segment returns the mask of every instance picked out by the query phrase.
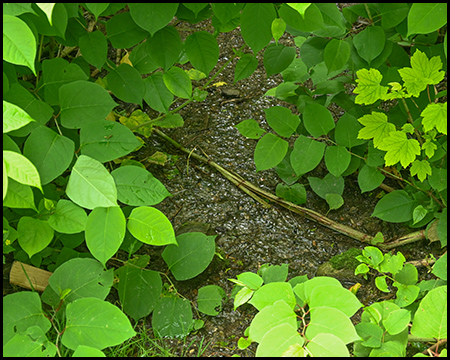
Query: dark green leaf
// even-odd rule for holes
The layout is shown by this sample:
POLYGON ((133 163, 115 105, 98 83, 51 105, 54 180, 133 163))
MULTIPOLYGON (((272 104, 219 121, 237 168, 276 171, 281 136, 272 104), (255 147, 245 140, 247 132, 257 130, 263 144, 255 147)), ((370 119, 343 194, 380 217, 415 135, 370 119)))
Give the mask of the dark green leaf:
POLYGON ((296 53, 295 48, 291 47, 286 47, 280 44, 270 44, 264 52, 264 65, 268 76, 279 73, 284 70, 290 65, 294 58, 296 53))
POLYGON ((268 44, 272 37, 271 28, 272 22, 276 17, 276 11, 273 4, 269 3, 247 3, 242 11, 241 18, 241 34, 246 43, 253 51, 255 55, 258 52, 268 44))
POLYGON ((329 110, 325 107, 319 104, 313 103, 312 104, 306 103, 303 115, 303 119, 306 130, 314 137, 318 138, 322 135, 326 135, 329 131, 335 127, 335 124, 332 116, 329 110))
POLYGON ((408 221, 412 219, 413 210, 417 204, 417 202, 409 197, 405 190, 396 190, 387 194, 378 202, 371 216, 375 216, 385 221, 397 223, 404 222, 408 221))
POLYGON ((290 186, 286 185, 279 183, 281 184, 277 184, 276 191, 276 195, 282 198, 295 204, 300 205, 306 203, 306 191, 303 185, 297 183, 290 186))
POLYGON ((339 177, 348 167, 350 163, 351 159, 351 155, 347 149, 343 146, 328 146, 325 151, 325 163, 328 171, 336 177, 339 177))
POLYGON ((107 56, 108 47, 106 38, 101 31, 95 31, 90 33, 87 33, 79 39, 79 44, 80 50, 82 54, 86 61, 94 66, 100 70, 106 60, 107 56))
POLYGON ((169 109, 169 107, 173 101, 173 95, 167 88, 164 82, 163 78, 163 74, 161 72, 157 72, 144 79, 144 84, 145 88, 144 95, 144 99, 151 108, 160 112, 167 113, 169 109))
POLYGON ((163 80, 165 84, 169 91, 175 95, 181 98, 188 99, 192 96, 192 85, 191 81, 189 77, 184 70, 178 67, 173 67, 163 75, 163 80))
POLYGON ((189 334, 193 322, 191 306, 188 300, 175 297, 162 297, 154 310, 152 317, 152 325, 153 329, 158 336, 162 338, 164 337, 175 338, 182 338, 189 334))
POLYGON ((344 187, 344 181, 343 177, 336 177, 330 173, 322 179, 314 177, 308 177, 308 180, 313 191, 319 196, 325 200, 327 194, 335 194, 342 195, 344 187))
POLYGON ((273 106, 273 107, 265 109, 264 110, 267 121, 271 128, 277 132, 281 136, 285 137, 289 137, 296 131, 299 124, 300 124, 300 120, 298 116, 293 114, 289 109, 281 106, 273 106))
POLYGON ((157 66, 162 68, 166 71, 172 67, 179 58, 182 51, 182 45, 180 36, 177 30, 171 26, 167 26, 162 29, 157 31, 150 39, 147 39, 147 50, 150 58, 157 66))
POLYGON ((244 54, 239 60, 236 65, 235 71, 234 82, 235 83, 238 81, 243 79, 251 75, 256 69, 258 65, 258 62, 257 58, 250 54, 244 54))
POLYGON ((108 86, 115 96, 116 96, 122 101, 134 103, 142 105, 142 99, 144 95, 144 83, 138 71, 131 66, 125 63, 123 63, 109 73, 106 78, 108 83, 108 86))
POLYGON ((187 37, 184 43, 184 47, 191 63, 195 68, 208 75, 217 63, 219 56, 219 48, 216 39, 209 33, 205 31, 200 31, 192 34, 187 37))
POLYGON ((137 25, 133 20, 129 12, 123 12, 117 14, 106 23, 106 28, 108 36, 108 39, 115 48, 119 49, 128 48, 132 47, 137 44, 143 40, 147 37, 149 33, 137 25))
POLYGON ((294 148, 291 154, 291 165, 297 175, 300 176, 314 169, 320 162, 324 154, 325 149, 326 145, 325 144, 312 139, 306 137, 301 134, 294 144, 294 148))
POLYGON ((273 134, 269 133, 266 134, 259 140, 254 153, 254 159, 257 171, 267 170, 279 164, 283 159, 286 154, 288 147, 288 142, 273 134))
POLYGON ((370 26, 356 35, 353 40, 353 43, 358 52, 359 55, 370 64, 382 51, 384 47, 386 39, 385 33, 382 27, 378 26, 370 26))
POLYGON ((130 12, 131 16, 136 23, 143 29, 147 30, 152 36, 159 30, 165 27, 173 18, 176 12, 178 7, 178 3, 129 3, 130 12))

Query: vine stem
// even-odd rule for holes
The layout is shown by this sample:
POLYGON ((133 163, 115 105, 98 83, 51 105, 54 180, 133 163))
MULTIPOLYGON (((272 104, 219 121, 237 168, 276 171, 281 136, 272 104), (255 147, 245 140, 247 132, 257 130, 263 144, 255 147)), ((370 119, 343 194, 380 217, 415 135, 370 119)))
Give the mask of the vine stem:
MULTIPOLYGON (((187 149, 158 129, 153 128, 153 132, 177 148, 195 159, 207 164, 219 171, 224 177, 230 181, 240 189, 267 208, 272 206, 262 198, 264 198, 294 212, 304 216, 329 228, 354 239, 369 244, 373 244, 373 237, 350 227, 336 222, 314 211, 297 205, 281 198, 271 193, 261 189, 244 179, 240 176, 224 168, 213 161, 197 154, 191 150, 187 149)), ((383 249, 390 249, 394 247, 415 241, 421 240, 425 238, 425 231, 422 230, 417 232, 403 236, 392 243, 387 243, 377 244, 377 246, 383 249)))

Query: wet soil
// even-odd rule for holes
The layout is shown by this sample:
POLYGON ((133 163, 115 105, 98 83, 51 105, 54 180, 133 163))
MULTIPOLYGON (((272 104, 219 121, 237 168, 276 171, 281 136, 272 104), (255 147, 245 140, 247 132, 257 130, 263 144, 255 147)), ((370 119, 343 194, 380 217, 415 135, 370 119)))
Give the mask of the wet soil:
MULTIPOLYGON (((217 234, 216 245, 224 260, 216 256, 209 267, 196 278, 182 282, 172 281, 178 292, 195 304, 197 291, 202 286, 213 284, 221 286, 230 296, 233 285, 228 279, 246 271, 256 272, 262 264, 289 264, 289 278, 299 275, 315 276, 318 267, 334 255, 341 253, 352 247, 363 248, 361 243, 276 206, 266 209, 232 184, 213 169, 185 155, 155 135, 146 140, 147 145, 137 157, 144 159, 158 150, 179 156, 175 164, 162 166, 150 164, 147 169, 163 182, 173 196, 156 205, 171 221, 175 229, 188 222, 208 223, 210 231, 217 234)), ((281 181, 273 169, 257 173, 253 159, 253 155, 257 140, 245 139, 234 126, 245 119, 254 119, 267 131, 271 131, 265 120, 263 109, 277 105, 285 106, 298 113, 292 105, 263 95, 266 91, 280 83, 282 79, 280 75, 267 77, 261 62, 253 75, 233 85, 234 71, 237 58, 217 76, 214 82, 226 82, 225 88, 240 92, 241 101, 232 100, 219 88, 212 87, 206 100, 200 103, 191 103, 179 112, 185 121, 185 127, 163 131, 185 147, 211 159, 265 190, 275 193, 275 187, 281 181)), ((256 348, 254 344, 244 351, 237 350, 237 341, 256 313, 251 305, 243 305, 233 312, 233 302, 230 298, 219 315, 212 317, 200 314, 199 318, 205 321, 204 327, 183 341, 167 340, 167 344, 178 354, 195 356, 200 338, 210 343, 203 356, 230 356, 237 353, 243 356, 253 356, 256 348), (190 348, 185 347, 194 341, 190 348)), ((327 216, 334 220, 352 227, 370 235, 380 231, 388 238, 397 237, 413 231, 400 225, 385 223, 378 219, 370 217, 381 189, 361 195, 355 176, 345 177, 344 205, 336 211, 331 211, 327 216)), ((220 58, 213 74, 244 44, 238 30, 219 35, 220 58)), ((307 202, 304 206, 324 214, 329 210, 326 202, 311 191, 305 175, 298 181, 307 187, 307 202)), ((167 268, 160 256, 163 249, 145 245, 140 251, 151 255, 150 269, 166 272, 167 268)), ((361 279, 363 285, 359 292, 361 301, 366 305, 376 300, 375 287, 361 279)), ((424 242, 400 249, 409 258, 424 258, 424 242)), ((307 176, 322 177, 327 173, 323 163, 307 176)), ((190 26, 197 29, 211 30, 208 21, 190 26)), ((292 46, 294 40, 286 33, 279 42, 292 46)), ((344 113, 337 107, 329 107, 336 119, 344 113)), ((342 279, 345 286, 349 287, 356 283, 356 279, 342 279)), ((158 115, 145 108, 152 119, 158 115)), ((203 85, 203 80, 193 86, 203 85)), ((148 318, 147 323, 150 329, 151 323, 148 318)), ((172 107, 180 106, 181 101, 172 107)))

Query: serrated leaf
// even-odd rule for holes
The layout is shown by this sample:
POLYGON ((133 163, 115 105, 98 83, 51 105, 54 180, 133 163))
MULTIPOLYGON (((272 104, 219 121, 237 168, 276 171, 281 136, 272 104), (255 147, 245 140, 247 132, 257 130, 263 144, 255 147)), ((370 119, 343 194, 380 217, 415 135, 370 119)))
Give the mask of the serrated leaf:
POLYGON ((393 131, 379 144, 378 148, 387 151, 385 158, 385 162, 386 166, 390 166, 394 165, 399 162, 405 168, 409 165, 415 160, 417 155, 420 155, 420 145, 418 141, 414 139, 408 139, 406 133, 399 131, 393 131))
POLYGON ((447 102, 443 103, 436 103, 428 104, 426 108, 422 111, 421 116, 423 117, 422 122, 423 127, 425 132, 429 131, 435 127, 440 132, 447 135, 447 102))
POLYGON ((355 104, 364 104, 368 105, 373 103, 380 99, 383 99, 386 95, 389 88, 385 86, 381 86, 380 84, 383 77, 379 71, 375 69, 361 69, 356 72, 358 78, 356 81, 358 85, 353 91, 356 94, 358 94, 355 99, 355 104))
POLYGON ((405 68, 407 67, 398 70, 404 82, 404 84, 409 94, 418 97, 423 90, 425 90, 428 84, 432 85, 437 84, 444 78, 445 71, 441 71, 442 67, 442 63, 439 56, 435 56, 429 60, 428 59, 427 55, 419 50, 416 50, 411 58, 411 67, 405 68))
POLYGON ((365 127, 360 130, 358 134, 359 139, 373 139, 374 147, 379 148, 384 139, 391 133, 395 131, 395 125, 388 122, 387 116, 383 113, 375 112, 370 113, 372 114, 367 114, 357 120, 365 127))
POLYGON ((410 169, 411 176, 417 175, 418 179, 422 182, 426 179, 427 175, 431 175, 432 174, 432 170, 428 161, 426 160, 415 160, 412 164, 411 168, 410 169))

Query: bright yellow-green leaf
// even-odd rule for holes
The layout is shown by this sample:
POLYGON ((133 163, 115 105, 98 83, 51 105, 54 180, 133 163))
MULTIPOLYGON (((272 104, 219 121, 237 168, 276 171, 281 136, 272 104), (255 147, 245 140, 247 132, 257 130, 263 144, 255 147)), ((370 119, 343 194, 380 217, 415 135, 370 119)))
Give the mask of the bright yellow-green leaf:
POLYGON ((294 9, 304 18, 305 13, 307 9, 311 4, 312 3, 287 3, 287 5, 288 5, 294 9))
POLYGON ((414 96, 418 97, 423 90, 425 90, 427 85, 438 84, 444 77, 444 71, 441 71, 442 67, 442 63, 439 56, 436 56, 428 60, 427 55, 419 50, 417 50, 411 58, 411 67, 403 68, 398 70, 404 82, 404 86, 406 87, 408 92, 414 96))
POLYGON ((414 133, 414 129, 413 125, 409 124, 411 123, 407 123, 402 126, 402 131, 406 133, 412 134, 414 133))
POLYGON ((422 144, 422 150, 425 150, 425 153, 428 158, 430 158, 434 155, 436 148, 437 150, 437 145, 431 141, 429 140, 426 141, 426 142, 422 144))
POLYGON ((380 84, 383 77, 379 71, 375 69, 362 69, 356 72, 358 79, 355 81, 359 84, 353 91, 354 93, 359 94, 355 99, 355 103, 360 104, 371 104, 380 99, 383 99, 386 95, 389 88, 385 86, 381 86, 380 84))
POLYGON ((378 148, 381 143, 391 132, 395 131, 395 125, 387 122, 387 116, 383 113, 376 112, 372 112, 372 114, 367 114, 357 120, 365 127, 360 130, 358 134, 358 139, 373 139, 374 143, 374 147, 378 148))
POLYGON ((430 104, 422 111, 421 115, 423 118, 422 123, 423 127, 426 132, 430 130, 434 127, 440 132, 447 135, 447 102, 443 103, 430 104))
POLYGON ((277 18, 273 20, 271 27, 272 35, 275 40, 276 44, 277 42, 281 37, 284 33, 286 28, 286 24, 284 20, 280 18, 277 18))
POLYGON ((422 182, 426 179, 427 175, 431 175, 432 171, 428 161, 424 160, 415 160, 412 165, 410 169, 411 176, 417 175, 418 179, 422 182))
POLYGON ((416 155, 420 155, 420 145, 418 141, 414 139, 408 139, 405 133, 400 131, 392 131, 381 143, 378 147, 379 149, 387 151, 385 158, 385 162, 386 166, 390 166, 394 165, 399 162, 405 168, 415 160, 416 155))

